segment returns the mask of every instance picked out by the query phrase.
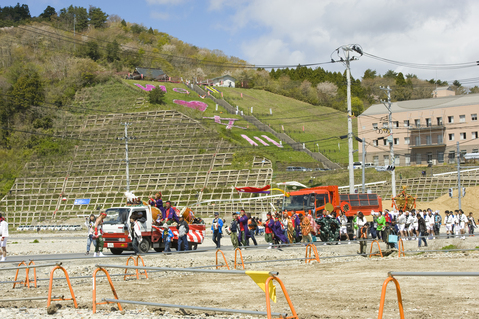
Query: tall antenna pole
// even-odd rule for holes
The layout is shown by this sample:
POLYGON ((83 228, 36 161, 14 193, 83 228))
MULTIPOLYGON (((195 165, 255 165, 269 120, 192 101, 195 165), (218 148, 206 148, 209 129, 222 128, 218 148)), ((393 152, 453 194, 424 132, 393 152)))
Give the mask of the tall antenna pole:
POLYGON ((117 139, 126 141, 125 142, 125 152, 126 158, 125 156, 126 166, 126 190, 129 191, 130 191, 130 185, 129 170, 129 166, 128 147, 128 141, 134 137, 128 137, 128 126, 132 125, 130 124, 132 123, 122 123, 120 124, 125 126, 125 130, 124 137, 120 138, 117 138, 117 139))
POLYGON ((462 209, 461 204, 461 190, 462 192, 461 185, 460 166, 460 157, 461 155, 459 147, 459 142, 457 142, 457 170, 458 188, 458 209, 462 209))
POLYGON ((363 54, 362 49, 359 45, 353 44, 349 45, 342 46, 335 50, 335 51, 339 58, 340 59, 336 61, 331 57, 332 62, 343 62, 346 67, 347 87, 347 96, 348 130, 348 158, 349 166, 348 164, 349 172, 349 192, 354 194, 354 173, 353 142, 352 119, 351 92, 350 65, 350 61, 357 60, 357 57, 350 57, 350 53, 354 51, 361 55, 363 54), (339 55, 339 51, 341 48, 344 58, 339 55))

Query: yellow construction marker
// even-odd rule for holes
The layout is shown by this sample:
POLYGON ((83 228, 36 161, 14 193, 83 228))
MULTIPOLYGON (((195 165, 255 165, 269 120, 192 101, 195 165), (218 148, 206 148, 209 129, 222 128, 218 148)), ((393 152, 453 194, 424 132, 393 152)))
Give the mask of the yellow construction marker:
MULTIPOLYGON (((267 271, 248 271, 244 272, 266 293, 266 286, 265 288, 266 280, 272 275, 267 271)), ((275 303, 276 303, 276 288, 272 281, 270 281, 268 286, 268 291, 270 299, 275 303)))

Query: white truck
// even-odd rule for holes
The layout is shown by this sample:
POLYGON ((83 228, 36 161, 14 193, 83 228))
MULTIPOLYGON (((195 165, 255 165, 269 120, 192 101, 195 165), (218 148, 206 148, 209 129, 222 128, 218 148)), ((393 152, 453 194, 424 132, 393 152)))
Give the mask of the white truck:
MULTIPOLYGON (((141 253, 146 253, 152 248, 158 252, 163 251, 165 245, 162 239, 160 227, 155 225, 155 220, 160 212, 157 208, 146 205, 140 205, 136 206, 114 207, 106 210, 107 216, 103 223, 103 231, 104 247, 109 249, 113 254, 118 255, 125 251, 133 251, 132 243, 128 236, 125 232, 128 228, 128 223, 130 223, 130 217, 132 213, 142 213, 142 216, 146 218, 146 222, 140 223, 142 235, 142 240, 139 244, 139 249, 141 253)), ((204 240, 206 228, 205 223, 191 223, 189 226, 189 231, 187 235, 189 247, 191 249, 196 250, 198 244, 202 244, 204 240)), ((177 249, 178 235, 178 231, 176 225, 172 224, 170 228, 175 235, 169 247, 177 249)), ((175 208, 178 216, 180 212, 175 208)))

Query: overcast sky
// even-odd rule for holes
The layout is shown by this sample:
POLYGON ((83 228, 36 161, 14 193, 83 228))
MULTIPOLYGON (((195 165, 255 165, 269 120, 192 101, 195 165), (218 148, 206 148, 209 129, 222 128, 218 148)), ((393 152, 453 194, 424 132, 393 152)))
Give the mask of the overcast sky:
MULTIPOLYGON (((0 6, 14 5, 18 2, 28 4, 32 15, 37 16, 49 5, 53 6, 57 11, 70 5, 87 7, 91 4, 99 7, 108 14, 116 14, 128 21, 152 27, 196 46, 222 50, 225 54, 239 57, 255 64, 291 65, 330 61, 330 55, 339 46, 354 43, 361 45, 365 52, 396 61, 435 64, 448 64, 479 61, 479 1, 469 0, 456 1, 446 0, 403 0, 399 1, 359 0, 227 0, 139 0, 135 1, 115 0, 90 1, 36 0, 21 1, 2 0, 0 6)), ((389 68, 399 72, 416 74, 423 79, 439 78, 443 80, 478 78, 472 85, 479 85, 479 66, 464 69, 444 70, 425 70, 405 68, 385 63, 364 56, 351 64, 354 78, 360 78, 366 69, 371 68, 383 75, 389 68)), ((321 66, 329 71, 344 71, 344 66, 338 63, 321 66)))

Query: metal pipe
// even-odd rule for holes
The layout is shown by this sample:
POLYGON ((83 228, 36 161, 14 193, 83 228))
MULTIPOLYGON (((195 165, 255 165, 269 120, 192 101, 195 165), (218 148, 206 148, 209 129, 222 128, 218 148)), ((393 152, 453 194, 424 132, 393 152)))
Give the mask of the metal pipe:
MULTIPOLYGON (((20 298, 4 299, 0 299, 0 302, 4 302, 19 301, 23 301, 40 300, 46 300, 49 298, 47 297, 29 297, 25 298, 20 298)), ((56 299, 61 298, 56 296, 55 296, 51 298, 54 299, 56 299)), ((61 296, 62 299, 64 297, 62 296, 61 296)))
POLYGON ((479 276, 479 272, 388 272, 388 276, 393 276, 391 277, 398 276, 479 276))
MULTIPOLYGON (((184 305, 168 304, 156 303, 136 301, 106 298, 101 300, 103 301, 115 303, 123 303, 140 305, 160 307, 185 309, 205 311, 221 312, 230 313, 238 313, 250 315, 263 315, 265 316, 269 314, 267 312, 259 311, 245 310, 237 309, 217 308, 194 306, 184 305)), ((278 316, 286 317, 288 315, 284 313, 279 313, 271 312, 271 315, 278 316)))
MULTIPOLYGON (((208 270, 189 268, 178 268, 156 267, 134 266, 105 265, 98 264, 94 267, 105 268, 111 268, 128 269, 149 270, 153 270, 169 272, 187 272, 210 273, 214 273, 233 274, 242 275, 246 274, 246 271, 230 270, 208 270)), ((268 273, 273 276, 276 276, 280 273, 272 271, 268 273)))
POLYGON ((48 267, 60 265, 63 263, 54 263, 50 264, 36 265, 24 266, 12 267, 0 268, 0 271, 7 270, 27 269, 34 268, 36 268, 48 267))

